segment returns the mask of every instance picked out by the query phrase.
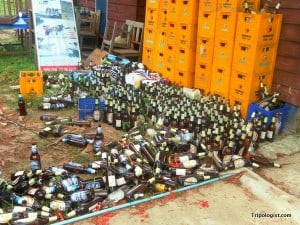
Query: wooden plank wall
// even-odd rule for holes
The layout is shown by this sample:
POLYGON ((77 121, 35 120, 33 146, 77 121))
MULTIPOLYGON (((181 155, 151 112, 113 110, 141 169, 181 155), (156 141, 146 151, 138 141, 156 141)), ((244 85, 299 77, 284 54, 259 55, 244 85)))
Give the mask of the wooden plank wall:
MULTIPOLYGON (((298 106, 300 105, 300 0, 290 0, 288 1, 283 1, 282 6, 279 12, 283 14, 283 22, 281 31, 277 57, 273 81, 273 91, 276 91, 280 93, 280 99, 288 103, 298 106)), ((263 5, 266 0, 263 0, 262 3, 263 5)))
POLYGON ((126 19, 128 19, 136 21, 143 22, 145 17, 145 10, 146 0, 121 0, 123 1, 117 0, 108 0, 108 20, 112 21, 116 21, 121 24, 121 23, 125 22, 126 19))

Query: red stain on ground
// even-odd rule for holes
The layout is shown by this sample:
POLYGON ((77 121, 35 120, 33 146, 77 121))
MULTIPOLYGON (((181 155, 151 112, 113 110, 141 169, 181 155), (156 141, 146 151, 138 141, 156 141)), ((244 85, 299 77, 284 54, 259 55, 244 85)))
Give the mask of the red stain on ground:
POLYGON ((202 208, 209 208, 209 205, 207 200, 201 200, 199 203, 202 208))

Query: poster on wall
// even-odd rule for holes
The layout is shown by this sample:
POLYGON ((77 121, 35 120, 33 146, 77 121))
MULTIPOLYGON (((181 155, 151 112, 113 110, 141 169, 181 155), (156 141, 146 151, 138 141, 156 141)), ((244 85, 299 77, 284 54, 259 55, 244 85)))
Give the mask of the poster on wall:
POLYGON ((60 70, 71 71, 77 68, 81 58, 75 18, 73 4, 73 0, 32 0, 32 5, 33 17, 35 32, 35 39, 38 65, 40 70, 45 71, 55 71, 60 70))

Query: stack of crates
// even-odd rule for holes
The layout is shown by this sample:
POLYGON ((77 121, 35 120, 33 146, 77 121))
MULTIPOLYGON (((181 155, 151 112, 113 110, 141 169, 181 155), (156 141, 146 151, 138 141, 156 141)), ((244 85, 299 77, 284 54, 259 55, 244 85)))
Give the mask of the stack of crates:
POLYGON ((154 60, 155 60, 154 56, 156 53, 155 49, 156 45, 156 36, 158 24, 159 9, 160 9, 159 5, 159 0, 147 0, 146 4, 145 21, 144 28, 143 47, 143 51, 142 58, 143 64, 144 64, 149 68, 153 70, 154 68, 154 60))
POLYGON ((229 90, 230 82, 232 61, 234 44, 235 35, 237 19, 237 12, 232 10, 235 9, 235 4, 232 4, 233 8, 229 7, 219 7, 216 17, 216 23, 214 49, 212 70, 211 87, 211 93, 220 95, 227 99, 229 94, 229 90))
POLYGON ((233 57, 235 62, 232 67, 232 74, 230 88, 230 98, 232 102, 239 102, 241 105, 241 112, 243 117, 246 117, 248 108, 251 103, 259 99, 260 81, 262 81, 270 91, 272 83, 275 64, 282 19, 282 14, 248 14, 240 12, 238 15, 238 19, 235 44, 233 57))
POLYGON ((146 11, 144 37, 142 62, 150 69, 159 73, 165 78, 174 83, 187 87, 194 87, 195 62, 195 54, 197 31, 197 25, 198 7, 199 1, 189 0, 165 0, 161 1, 157 0, 146 0, 146 11))
POLYGON ((195 72, 194 87, 199 89, 205 94, 210 93, 211 78, 213 58, 214 49, 215 33, 217 5, 218 0, 204 0, 199 2, 199 8, 198 19, 197 38, 196 55, 195 72))

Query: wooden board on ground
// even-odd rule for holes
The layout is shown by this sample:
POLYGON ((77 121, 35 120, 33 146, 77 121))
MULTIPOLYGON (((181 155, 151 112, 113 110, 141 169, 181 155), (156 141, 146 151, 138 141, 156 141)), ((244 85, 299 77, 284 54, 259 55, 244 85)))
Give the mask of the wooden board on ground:
POLYGON ((88 67, 90 62, 92 61, 94 65, 99 65, 101 64, 101 60, 104 56, 108 54, 108 52, 104 51, 101 50, 96 48, 88 57, 84 62, 84 67, 88 67))

